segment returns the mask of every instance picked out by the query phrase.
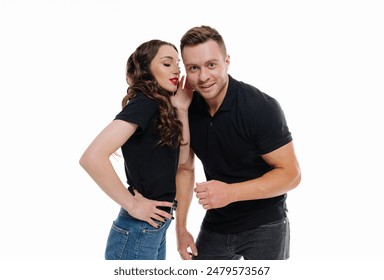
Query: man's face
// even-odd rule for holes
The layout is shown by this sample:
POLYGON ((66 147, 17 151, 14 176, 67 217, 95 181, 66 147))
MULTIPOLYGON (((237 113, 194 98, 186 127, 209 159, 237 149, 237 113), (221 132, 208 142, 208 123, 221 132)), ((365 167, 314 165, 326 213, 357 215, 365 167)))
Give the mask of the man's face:
POLYGON ((229 56, 223 53, 223 51, 215 41, 209 40, 210 41, 194 46, 188 46, 183 48, 182 55, 185 70, 187 75, 187 79, 190 84, 191 88, 200 93, 203 98, 208 102, 222 101, 226 93, 228 82, 228 69, 230 60, 229 56))

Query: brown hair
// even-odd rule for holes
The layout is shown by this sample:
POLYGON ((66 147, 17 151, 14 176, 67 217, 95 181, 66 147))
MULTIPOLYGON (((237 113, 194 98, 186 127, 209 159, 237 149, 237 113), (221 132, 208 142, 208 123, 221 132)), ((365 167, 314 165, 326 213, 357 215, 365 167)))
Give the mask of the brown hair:
POLYGON ((225 43, 222 37, 217 30, 209 26, 202 25, 202 26, 192 28, 185 33, 180 42, 180 48, 181 52, 183 51, 184 47, 189 46, 193 46, 204 43, 210 40, 214 41, 219 45, 223 52, 223 55, 227 55, 227 53, 225 43))
POLYGON ((159 40, 151 40, 141 44, 128 58, 126 69, 126 78, 129 85, 126 96, 122 99, 122 107, 126 106, 129 100, 135 97, 137 93, 141 93, 148 97, 157 101, 159 105, 159 108, 157 120, 157 129, 160 138, 158 144, 162 146, 167 145, 171 147, 179 147, 182 140, 182 123, 178 120, 176 110, 172 105, 170 98, 171 93, 160 87, 150 70, 150 65, 153 59, 156 55, 160 47, 164 45, 168 45, 172 47, 177 51, 177 49, 173 44, 159 40))

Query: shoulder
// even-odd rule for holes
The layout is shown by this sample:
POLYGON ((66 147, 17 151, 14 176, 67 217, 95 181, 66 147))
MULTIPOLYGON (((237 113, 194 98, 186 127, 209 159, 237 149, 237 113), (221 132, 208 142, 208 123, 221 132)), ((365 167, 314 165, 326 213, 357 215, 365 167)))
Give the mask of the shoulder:
POLYGON ((157 105, 157 101, 153 98, 152 98, 145 94, 141 92, 138 92, 135 97, 131 98, 127 104, 132 103, 140 102, 141 103, 146 103, 154 105, 157 105))
POLYGON ((137 93, 135 97, 131 98, 123 109, 123 111, 128 110, 132 110, 137 109, 151 111, 156 111, 158 107, 158 103, 155 99, 151 98, 146 95, 142 93, 137 93))
POLYGON ((126 105, 115 118, 120 119, 127 121, 131 121, 137 124, 143 122, 147 123, 150 119, 154 117, 157 112, 158 108, 157 101, 141 93, 138 93, 135 97, 131 98, 126 105))
POLYGON ((256 87, 248 83, 231 78, 230 80, 231 84, 231 90, 233 90, 236 97, 238 107, 242 110, 250 110, 253 114, 262 111, 266 111, 275 107, 278 103, 276 99, 267 94, 256 87))
POLYGON ((233 81, 234 84, 232 88, 235 90, 236 105, 237 115, 243 118, 248 120, 255 125, 257 124, 260 125, 273 126, 275 122, 278 124, 285 121, 284 113, 278 101, 273 97, 260 90, 251 84, 240 81, 234 80, 233 81))
POLYGON ((246 101, 250 101, 253 103, 263 103, 267 101, 271 97, 254 86, 249 83, 237 80, 231 77, 230 80, 230 89, 236 92, 236 95, 238 99, 246 101))

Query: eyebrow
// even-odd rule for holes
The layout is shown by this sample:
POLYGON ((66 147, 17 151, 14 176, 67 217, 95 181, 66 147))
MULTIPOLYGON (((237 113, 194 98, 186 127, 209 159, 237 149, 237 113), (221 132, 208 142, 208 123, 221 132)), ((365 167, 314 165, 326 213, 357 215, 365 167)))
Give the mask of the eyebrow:
MULTIPOLYGON (((207 61, 203 64, 205 65, 206 64, 212 63, 216 63, 220 60, 218 59, 212 59, 207 61)), ((185 66, 192 66, 197 65, 196 63, 186 63, 185 66)))
MULTIPOLYGON (((170 59, 174 60, 175 59, 171 56, 165 56, 160 58, 161 59, 170 59)), ((176 59, 179 60, 181 59, 176 59)))
MULTIPOLYGON (((169 59, 174 60, 174 58, 170 56, 166 56, 162 57, 159 59, 164 60, 169 59)), ((180 59, 176 59, 176 63, 180 63, 182 61, 180 59)))

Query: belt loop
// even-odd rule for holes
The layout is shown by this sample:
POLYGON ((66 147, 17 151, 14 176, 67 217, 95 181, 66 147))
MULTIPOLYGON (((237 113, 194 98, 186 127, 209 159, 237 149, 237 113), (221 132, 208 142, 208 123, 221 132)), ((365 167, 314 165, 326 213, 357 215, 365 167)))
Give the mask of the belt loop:
POLYGON ((175 210, 176 210, 178 205, 178 201, 177 200, 173 200, 173 202, 172 209, 175 210))

